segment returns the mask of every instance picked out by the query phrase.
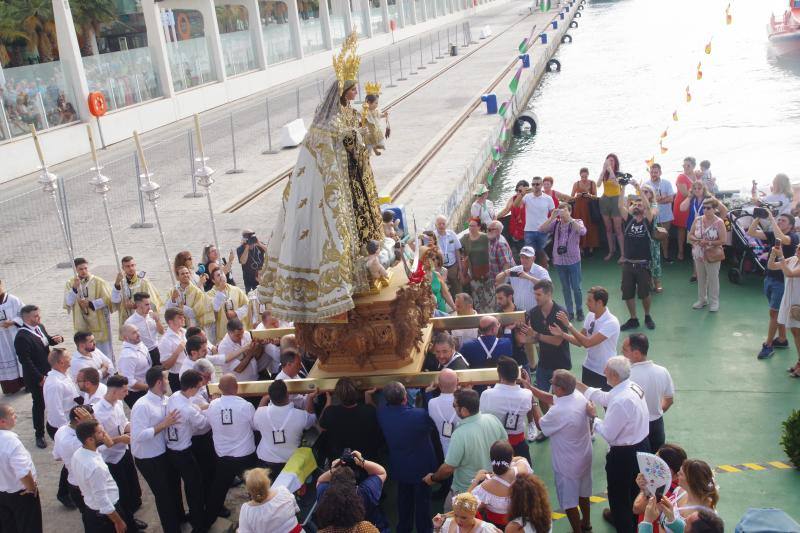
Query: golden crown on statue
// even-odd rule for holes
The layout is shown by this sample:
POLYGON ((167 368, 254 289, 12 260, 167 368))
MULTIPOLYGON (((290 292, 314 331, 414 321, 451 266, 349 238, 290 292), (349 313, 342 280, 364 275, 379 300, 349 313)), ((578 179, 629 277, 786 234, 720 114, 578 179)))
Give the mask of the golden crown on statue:
POLYGON ((367 82, 365 85, 366 95, 379 95, 381 91, 381 84, 379 83, 367 82))
POLYGON ((360 56, 356 53, 357 45, 357 34, 354 30, 343 42, 341 51, 338 55, 333 57, 333 65, 339 85, 340 94, 343 91, 345 82, 357 80, 360 63, 360 56))

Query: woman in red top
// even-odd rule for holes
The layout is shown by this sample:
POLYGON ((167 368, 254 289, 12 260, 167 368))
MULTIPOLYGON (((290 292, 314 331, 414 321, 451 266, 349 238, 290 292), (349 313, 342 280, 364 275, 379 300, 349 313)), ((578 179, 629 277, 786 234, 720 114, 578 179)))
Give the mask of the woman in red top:
POLYGON ((543 193, 550 196, 553 200, 555 206, 558 206, 560 202, 565 201, 570 201, 571 199, 569 196, 558 192, 553 189, 554 182, 554 178, 550 176, 543 177, 543 193))
POLYGON ((600 246, 600 236, 598 224, 593 221, 591 217, 590 203, 597 199, 597 188, 595 182, 588 179, 589 173, 588 168, 580 168, 580 179, 573 186, 571 199, 574 203, 572 217, 582 220, 587 231, 585 235, 581 237, 580 246, 582 250, 587 250, 587 255, 591 257, 594 249, 600 246))
POLYGON ((522 199, 529 190, 530 186, 527 180, 521 180, 516 183, 515 193, 508 201, 505 207, 498 213, 497 218, 499 220, 510 213, 510 218, 507 225, 509 231, 511 247, 518 252, 524 243, 525 207, 522 203, 522 199))
POLYGON ((696 160, 692 157, 686 157, 683 162, 683 168, 684 172, 677 177, 676 184, 677 192, 674 199, 673 206, 673 218, 672 225, 677 228, 678 234, 678 242, 677 259, 680 261, 684 260, 684 253, 687 233, 688 211, 681 211, 680 206, 684 199, 689 196, 692 183, 694 180, 694 169, 696 165, 696 160))

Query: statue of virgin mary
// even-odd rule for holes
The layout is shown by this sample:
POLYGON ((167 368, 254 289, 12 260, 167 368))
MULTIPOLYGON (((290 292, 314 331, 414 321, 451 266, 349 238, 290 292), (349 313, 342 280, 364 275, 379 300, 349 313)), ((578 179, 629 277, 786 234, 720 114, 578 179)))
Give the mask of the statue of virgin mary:
POLYGON ((369 290, 370 279, 362 258, 366 256, 366 244, 372 240, 384 241, 377 192, 366 146, 377 133, 369 124, 363 125, 360 113, 350 105, 358 93, 357 77, 360 60, 356 53, 357 37, 354 32, 345 40, 340 54, 333 61, 338 83, 333 83, 319 107, 301 147, 293 172, 283 192, 281 212, 267 244, 267 255, 261 272, 258 297, 278 318, 299 323, 318 323, 330 321, 354 307, 353 294, 369 290))

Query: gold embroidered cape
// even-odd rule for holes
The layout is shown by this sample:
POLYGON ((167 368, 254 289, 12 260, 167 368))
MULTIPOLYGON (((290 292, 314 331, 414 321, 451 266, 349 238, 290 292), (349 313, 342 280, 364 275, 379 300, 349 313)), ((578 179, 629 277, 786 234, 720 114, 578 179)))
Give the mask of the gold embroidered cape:
POLYGON ((90 310, 85 314, 76 301, 72 306, 67 305, 66 295, 74 290, 72 288, 75 277, 70 278, 65 285, 63 307, 72 314, 74 331, 89 331, 94 335, 96 343, 102 343, 110 341, 110 323, 107 315, 112 312, 111 289, 108 283, 101 278, 90 274, 88 281, 82 284, 78 292, 85 291, 84 296, 90 301, 102 299, 106 307, 96 311, 90 310))

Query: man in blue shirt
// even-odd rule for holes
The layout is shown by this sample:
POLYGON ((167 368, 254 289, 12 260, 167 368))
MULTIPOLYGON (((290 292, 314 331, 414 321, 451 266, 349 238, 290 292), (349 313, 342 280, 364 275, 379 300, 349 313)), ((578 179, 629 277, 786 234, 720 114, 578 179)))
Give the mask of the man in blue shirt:
POLYGON ((378 420, 389 448, 389 470, 393 479, 397 482, 398 533, 410 533, 416 525, 417 533, 430 533, 432 530, 430 502, 431 498, 431 487, 422 480, 428 472, 435 471, 438 466, 437 456, 435 446, 441 447, 438 431, 426 410, 409 406, 405 387, 400 382, 390 382, 382 390, 387 405, 378 411, 378 420))
POLYGON ((499 337, 500 323, 498 319, 492 316, 484 316, 479 320, 478 338, 467 341, 461 346, 461 353, 466 359, 470 368, 489 368, 497 366, 497 360, 502 356, 514 357, 512 338, 499 337))

